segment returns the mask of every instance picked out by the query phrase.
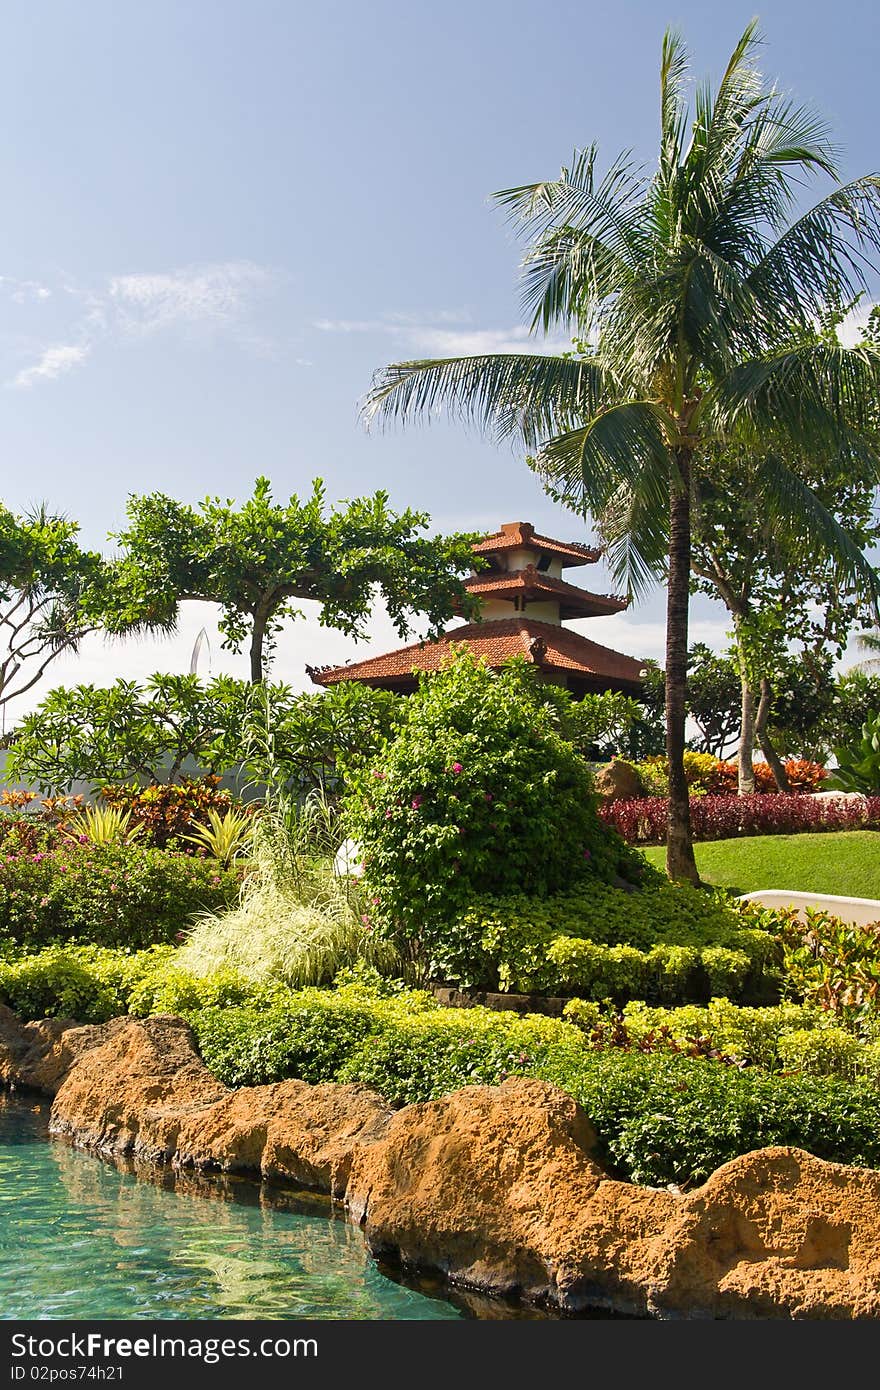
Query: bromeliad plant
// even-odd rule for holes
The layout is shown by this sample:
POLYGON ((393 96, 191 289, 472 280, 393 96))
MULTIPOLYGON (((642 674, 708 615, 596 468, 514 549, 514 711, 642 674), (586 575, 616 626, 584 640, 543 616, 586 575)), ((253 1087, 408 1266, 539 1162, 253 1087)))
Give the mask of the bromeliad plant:
POLYGON ((129 844, 144 833, 144 823, 133 821, 131 810, 124 810, 116 806, 102 806, 98 805, 85 808, 58 825, 60 834, 67 839, 81 842, 87 841, 95 845, 129 844))
POLYGON ((601 175, 595 145, 579 151, 558 177, 497 193, 527 235, 524 299, 533 331, 574 336, 577 353, 494 354, 396 363, 377 373, 366 411, 388 422, 430 418, 442 407, 503 437, 519 438, 535 454, 534 468, 553 498, 600 521, 611 570, 635 592, 660 576, 667 584, 666 716, 670 790, 667 866, 670 877, 699 880, 691 842, 687 783, 683 766, 692 515, 719 448, 741 447, 746 463, 743 485, 761 499, 768 525, 827 553, 840 580, 877 602, 878 578, 857 547, 809 487, 792 459, 849 458, 880 475, 873 437, 880 372, 880 351, 872 344, 848 348, 819 334, 815 326, 867 288, 866 269, 880 242, 880 176, 874 173, 839 185, 833 147, 822 121, 766 84, 755 66, 759 38, 753 21, 737 43, 717 90, 700 84, 691 103, 686 49, 677 33, 665 35, 661 60, 659 160, 646 172, 623 153, 601 175), (812 209, 795 214, 804 183, 822 174, 836 183, 812 209))
POLYGON ((209 825, 197 825, 193 833, 183 837, 185 841, 205 850, 225 867, 245 852, 251 843, 253 834, 253 819, 247 812, 229 809, 222 815, 212 808, 207 811, 209 825))

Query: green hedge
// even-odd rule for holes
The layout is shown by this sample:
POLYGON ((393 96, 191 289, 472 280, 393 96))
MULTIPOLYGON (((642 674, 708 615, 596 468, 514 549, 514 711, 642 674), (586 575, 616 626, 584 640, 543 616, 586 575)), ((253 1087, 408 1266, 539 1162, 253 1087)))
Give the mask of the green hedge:
MULTIPOLYGON (((444 1010, 427 994, 353 980, 335 989, 258 988, 231 973, 198 979, 175 968, 173 951, 163 947, 131 954, 92 947, 54 948, 30 956, 0 960, 0 1000, 27 1017, 62 1014, 93 1022, 125 1012, 183 1012, 194 1028, 204 1059, 217 1076, 231 1086, 259 1084, 295 1075, 309 1081, 359 1081, 373 1086, 397 1105, 430 1099, 475 1082, 494 1084, 512 1075, 537 1076, 561 1086, 582 1104, 598 1130, 603 1161, 618 1175, 653 1184, 700 1182, 721 1163, 751 1149, 771 1144, 793 1144, 835 1161, 880 1167, 880 1089, 868 1082, 773 1074, 756 1067, 742 1068, 665 1052, 590 1048, 581 1029, 572 1023, 535 1015, 524 1017, 482 1009, 444 1010)), ((809 1071, 833 1030, 802 1028, 786 1035, 800 1044, 809 1071)), ((790 1021, 810 1023, 808 1013, 790 1021)))
POLYGON ((453 923, 447 934, 442 970, 449 982, 508 990, 556 994, 577 993, 593 999, 643 999, 663 1003, 705 1002, 715 994, 756 1002, 772 1002, 779 997, 781 946, 767 919, 751 919, 732 907, 721 895, 711 895, 687 885, 652 884, 630 893, 598 882, 588 890, 540 900, 524 896, 479 900, 453 923))
POLYGON ((556 1084, 579 1100, 597 1128, 603 1162, 618 1176, 656 1185, 701 1182, 720 1164, 754 1148, 778 1144, 800 1146, 825 1159, 880 1167, 880 1091, 869 1083, 770 1074, 672 1054, 587 1049, 581 1031, 569 1024, 535 1015, 524 1018, 485 1010, 439 1010, 421 1002, 413 1013, 397 1001, 377 1001, 345 991, 304 991, 293 1001, 262 1010, 205 1009, 190 1015, 206 1064, 228 1084, 253 1084, 295 1074, 311 1081, 363 1082, 384 1093, 395 1105, 427 1100, 472 1083, 495 1084, 512 1075, 536 1076, 556 1084))
POLYGON ((842 1026, 838 1015, 811 1004, 786 1003, 773 1007, 739 1007, 726 998, 713 998, 707 1007, 689 1006, 674 1008, 652 1007, 642 1002, 629 1002, 619 1014, 597 1003, 578 999, 571 1000, 564 1010, 565 1018, 577 1024, 595 1044, 613 1036, 617 1043, 640 1048, 672 1047, 705 1054, 714 1053, 742 1065, 756 1065, 772 1071, 798 1071, 806 1074, 851 1079, 864 1077, 880 1083, 880 1012, 863 1019, 860 1031, 842 1026))
POLYGON ((132 844, 97 845, 75 842, 44 851, 8 853, 0 858, 0 939, 34 948, 54 942, 81 941, 111 947, 141 948, 174 941, 200 909, 219 910, 236 902, 240 887, 239 872, 222 868, 216 860, 132 844))

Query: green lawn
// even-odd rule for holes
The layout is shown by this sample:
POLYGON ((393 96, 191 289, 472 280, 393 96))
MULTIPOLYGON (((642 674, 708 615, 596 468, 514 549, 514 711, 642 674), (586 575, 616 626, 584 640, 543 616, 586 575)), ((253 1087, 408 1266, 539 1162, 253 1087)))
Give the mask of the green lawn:
MULTIPOLYGON (((744 893, 772 888, 880 899, 880 830, 746 837, 695 844, 696 861, 704 881, 744 893)), ((665 848, 650 847, 643 850, 651 862, 662 869, 665 862, 665 848)))

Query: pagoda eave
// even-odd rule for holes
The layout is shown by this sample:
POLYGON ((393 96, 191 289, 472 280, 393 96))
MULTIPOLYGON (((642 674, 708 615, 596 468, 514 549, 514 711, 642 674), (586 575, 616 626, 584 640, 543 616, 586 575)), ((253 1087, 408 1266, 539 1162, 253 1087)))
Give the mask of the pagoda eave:
POLYGON ((419 673, 437 670, 454 656, 454 648, 461 644, 495 670, 517 655, 537 666, 545 675, 565 682, 576 694, 610 689, 637 695, 643 686, 643 663, 555 624, 517 616, 509 619, 470 624, 451 631, 435 641, 418 643, 355 664, 307 670, 313 683, 327 687, 351 679, 379 688, 393 689, 405 693, 417 687, 419 673))

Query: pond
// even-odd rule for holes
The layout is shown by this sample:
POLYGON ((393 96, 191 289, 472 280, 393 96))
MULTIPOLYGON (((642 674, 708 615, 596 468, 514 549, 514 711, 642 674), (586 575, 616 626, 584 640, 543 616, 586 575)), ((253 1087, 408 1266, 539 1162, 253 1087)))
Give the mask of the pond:
MULTIPOLYGON (((0 1093, 0 1317, 7 1319, 237 1319, 448 1319, 485 1315, 479 1300, 462 1297, 454 1303, 429 1286, 407 1287, 386 1276, 368 1254, 360 1232, 334 1214, 328 1201, 245 1180, 201 1178, 104 1161, 48 1137, 48 1106, 35 1099, 0 1093)), ((494 1305, 490 1316, 506 1316, 494 1305)))

